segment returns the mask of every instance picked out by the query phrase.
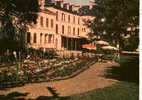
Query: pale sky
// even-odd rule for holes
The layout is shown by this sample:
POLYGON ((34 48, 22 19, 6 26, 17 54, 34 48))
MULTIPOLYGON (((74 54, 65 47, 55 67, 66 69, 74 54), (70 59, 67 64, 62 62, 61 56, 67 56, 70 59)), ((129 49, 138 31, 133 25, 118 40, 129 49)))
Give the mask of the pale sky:
MULTIPOLYGON (((89 2, 90 0, 63 0, 63 1, 67 2, 78 5, 89 5, 89 2)), ((92 1, 93 1, 95 0, 91 0, 92 1)))

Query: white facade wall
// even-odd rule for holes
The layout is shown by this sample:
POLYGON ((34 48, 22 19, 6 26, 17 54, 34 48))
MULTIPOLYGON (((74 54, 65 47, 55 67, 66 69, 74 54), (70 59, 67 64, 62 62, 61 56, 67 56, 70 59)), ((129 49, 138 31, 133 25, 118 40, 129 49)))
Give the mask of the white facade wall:
POLYGON ((38 13, 38 15, 37 24, 32 27, 29 27, 30 36, 30 40, 29 47, 32 47, 36 49, 42 48, 46 49, 47 48, 53 48, 59 50, 61 50, 62 49, 61 44, 61 36, 69 37, 72 38, 87 37, 87 35, 90 31, 84 24, 83 19, 87 19, 86 20, 93 18, 94 17, 88 16, 80 16, 69 12, 54 8, 55 7, 49 7, 43 8, 42 6, 42 10, 46 10, 45 9, 48 11, 43 11, 38 13), (36 41, 34 44, 34 34, 36 34, 36 41), (58 33, 56 33, 56 25, 58 25, 58 33), (41 16, 43 19, 43 25, 41 25, 41 16), (53 27, 51 27, 51 20, 53 20, 53 27), (64 34, 62 31, 63 25, 64 27, 64 34), (56 19, 57 15, 57 11, 58 13, 58 20, 56 19), (48 26, 46 25, 47 23, 47 17, 48 19, 48 26), (70 22, 68 17, 68 16, 70 16, 70 22), (75 27, 75 31, 74 33, 74 29, 75 27), (79 32, 78 34, 78 30, 79 28, 79 32), (75 22, 74 20, 75 17, 75 22))

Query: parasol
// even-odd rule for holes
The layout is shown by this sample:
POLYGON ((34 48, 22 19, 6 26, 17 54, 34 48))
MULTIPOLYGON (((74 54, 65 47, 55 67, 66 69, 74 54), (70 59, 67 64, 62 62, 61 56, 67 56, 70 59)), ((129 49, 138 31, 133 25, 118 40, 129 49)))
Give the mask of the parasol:
POLYGON ((105 45, 109 45, 109 43, 105 41, 99 40, 101 41, 95 41, 95 44, 105 45))
POLYGON ((104 46, 100 48, 103 48, 101 49, 108 50, 118 50, 118 48, 111 46, 104 46))

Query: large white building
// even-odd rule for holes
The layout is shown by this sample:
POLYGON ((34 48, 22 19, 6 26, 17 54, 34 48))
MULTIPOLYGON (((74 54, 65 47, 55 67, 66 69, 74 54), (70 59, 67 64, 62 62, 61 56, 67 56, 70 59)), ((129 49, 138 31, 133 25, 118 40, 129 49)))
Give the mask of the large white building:
MULTIPOLYGON (((81 7, 79 6, 71 5, 68 3, 64 3, 63 1, 51 0, 39 0, 40 6, 40 12, 38 13, 37 24, 35 24, 31 27, 29 27, 29 30, 27 34, 26 34, 28 46, 37 49, 43 49, 43 51, 45 51, 49 48, 52 48, 56 50, 61 53, 64 52, 64 54, 67 53, 80 53, 82 48, 82 44, 85 42, 86 38, 88 38, 87 34, 90 32, 89 28, 87 28, 84 22, 88 20, 94 19, 92 18, 94 17, 87 15, 82 14, 77 10, 81 7)), ((93 5, 91 1, 89 6, 90 8, 91 9, 93 5)))

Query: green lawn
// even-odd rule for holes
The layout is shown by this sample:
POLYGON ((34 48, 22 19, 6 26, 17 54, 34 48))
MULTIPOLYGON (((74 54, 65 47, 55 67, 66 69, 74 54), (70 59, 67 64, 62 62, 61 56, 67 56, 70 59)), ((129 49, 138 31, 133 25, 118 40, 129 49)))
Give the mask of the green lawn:
POLYGON ((121 83, 118 83, 112 86, 101 89, 97 89, 92 91, 89 91, 89 92, 77 95, 74 95, 70 97, 66 100, 138 100, 139 96, 139 90, 138 85, 137 85, 133 83, 123 82, 119 82, 121 83))
MULTIPOLYGON (((109 78, 116 79, 114 80, 119 80, 120 82, 109 87, 104 88, 100 89, 93 90, 86 93, 70 96, 68 100, 138 100, 139 98, 139 55, 135 54, 121 54, 120 59, 120 66, 113 66, 107 70, 106 69, 106 73, 104 77, 109 78)), ((95 86, 95 83, 94 84, 95 86)))
POLYGON ((106 73, 104 77, 109 78, 115 79, 121 81, 130 82, 134 83, 139 84, 139 55, 137 54, 121 54, 120 57, 120 66, 113 66, 106 70, 106 73))
MULTIPOLYGON (((77 95, 75 95, 71 96, 69 100, 138 100, 139 94, 139 55, 135 54, 121 54, 120 59, 120 66, 115 67, 113 66, 107 70, 106 69, 106 73, 104 77, 109 78, 115 79, 120 81, 120 82, 112 86, 101 89, 97 89, 89 92, 77 95)), ((95 83, 94 84, 95 86, 95 83)))
POLYGON ((0 95, 0 100, 138 100, 139 96, 139 86, 137 84, 133 83, 124 82, 120 82, 116 84, 109 87, 104 88, 100 89, 96 89, 85 93, 79 94, 74 95, 66 97, 57 97, 59 98, 46 96, 41 96, 35 99, 29 99, 19 98, 19 99, 17 98, 21 96, 23 97, 28 95, 26 93, 22 93, 14 92, 9 94, 5 96, 4 95, 0 95))

